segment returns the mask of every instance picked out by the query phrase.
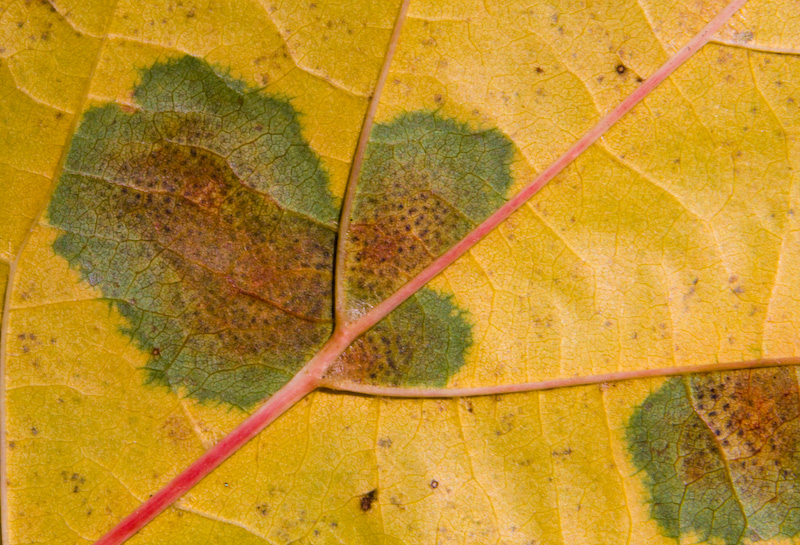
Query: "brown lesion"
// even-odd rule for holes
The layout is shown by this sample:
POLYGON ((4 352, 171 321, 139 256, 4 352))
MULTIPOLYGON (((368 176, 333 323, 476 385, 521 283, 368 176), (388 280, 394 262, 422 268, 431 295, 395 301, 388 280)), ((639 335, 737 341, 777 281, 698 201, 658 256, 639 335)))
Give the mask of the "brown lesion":
POLYGON ((428 188, 430 184, 423 179, 429 174, 422 172, 405 172, 398 169, 385 177, 385 192, 380 195, 364 195, 360 197, 358 213, 349 229, 347 245, 347 266, 349 291, 353 297, 373 302, 383 299, 423 269, 444 252, 472 228, 474 224, 441 196, 428 188))
POLYGON ((379 324, 376 328, 368 332, 354 341, 334 362, 328 370, 326 376, 333 379, 340 378, 370 383, 380 383, 386 385, 399 385, 402 381, 411 361, 414 348, 408 341, 393 335, 386 324, 379 324))
POLYGON ((214 373, 216 365, 236 366, 277 359, 275 364, 305 355, 329 335, 332 307, 332 265, 333 231, 294 212, 282 209, 271 197, 250 188, 239 179, 224 158, 206 149, 161 141, 145 153, 129 156, 108 180, 115 185, 118 199, 110 208, 117 224, 127 229, 127 241, 150 241, 157 249, 151 263, 161 287, 152 288, 153 296, 163 300, 145 307, 179 320, 185 334, 203 343, 210 355, 207 372, 214 373))
POLYGON ((361 496, 360 503, 360 509, 364 512, 370 511, 374 503, 377 500, 378 490, 374 489, 361 496))
POLYGON ((703 375, 692 379, 692 401, 697 412, 717 438, 726 458, 736 459, 754 456, 779 439, 775 436, 781 427, 800 416, 800 400, 796 378, 790 369, 764 369, 713 375, 703 375))
POLYGON ((684 425, 681 434, 681 439, 678 444, 678 473, 684 485, 688 485, 697 481, 715 471, 723 470, 724 466, 714 440, 709 434, 705 423, 694 414, 684 425))
POLYGON ((231 326, 239 320, 233 317, 240 312, 263 327, 275 322, 274 309, 309 322, 330 322, 333 232, 294 213, 283 210, 268 196, 246 187, 237 177, 224 158, 204 149, 162 142, 151 153, 130 159, 120 171, 121 183, 132 189, 128 198, 129 206, 121 208, 119 213, 140 236, 157 242, 164 250, 163 255, 182 276, 185 284, 201 291, 231 297, 232 309, 215 308, 215 314, 228 316, 218 326, 231 326), (266 303, 275 308, 258 310, 254 300, 266 303))
MULTIPOLYGON (((725 462, 732 483, 745 507, 746 513, 754 513, 768 503, 781 502, 782 483, 795 481, 798 477, 798 448, 800 444, 800 394, 795 374, 792 368, 762 369, 696 376, 689 381, 692 405, 715 441, 714 450, 718 449, 725 462)), ((690 465, 693 471, 699 469, 701 464, 695 459, 690 465)))

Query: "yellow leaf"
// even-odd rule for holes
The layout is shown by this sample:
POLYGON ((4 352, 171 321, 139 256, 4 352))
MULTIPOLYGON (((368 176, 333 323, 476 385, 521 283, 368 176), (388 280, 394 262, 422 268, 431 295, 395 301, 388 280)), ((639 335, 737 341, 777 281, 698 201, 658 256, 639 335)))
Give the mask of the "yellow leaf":
POLYGON ((271 0, 78 2, 8 2, 0 14, 0 272, 2 311, 2 543, 95 543, 124 520, 136 521, 131 543, 553 543, 792 543, 800 537, 800 427, 796 363, 800 362, 800 229, 796 220, 800 165, 800 15, 790 0, 712 1, 500 2, 271 0), (551 182, 514 210, 514 196, 533 187, 541 175, 551 182), (175 495, 147 516, 129 512, 159 502, 164 490, 175 495), (184 489, 174 483, 188 466, 195 476, 184 489), (700 50, 690 57, 682 48, 694 38, 700 50))

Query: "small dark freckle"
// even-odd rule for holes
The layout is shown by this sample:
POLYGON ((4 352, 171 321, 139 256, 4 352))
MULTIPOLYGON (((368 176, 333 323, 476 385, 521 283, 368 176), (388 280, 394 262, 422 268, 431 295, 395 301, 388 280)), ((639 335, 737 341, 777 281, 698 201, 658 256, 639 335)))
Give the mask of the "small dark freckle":
POLYGON ((642 77, 638 76, 636 77, 636 81, 637 83, 641 83, 645 80, 642 77))
POLYGON ((152 353, 153 356, 160 356, 161 353, 160 348, 156 347, 154 348, 153 348, 151 353, 152 353))
POLYGON ((374 489, 367 493, 362 496, 360 502, 360 506, 361 510, 365 512, 369 511, 372 507, 373 503, 377 498, 377 489, 374 489))
POLYGON ((627 69, 623 64, 618 64, 615 69, 617 73, 621 75, 625 73, 627 69))
POLYGON ((439 484, 438 481, 434 480, 431 480, 430 485, 431 488, 434 489, 438 488, 439 484))
POLYGON ((542 68, 537 66, 535 69, 536 72, 540 74, 544 72, 544 68, 543 70, 542 68))
POLYGON ((31 434, 35 436, 38 435, 38 431, 35 427, 31 427, 31 434))

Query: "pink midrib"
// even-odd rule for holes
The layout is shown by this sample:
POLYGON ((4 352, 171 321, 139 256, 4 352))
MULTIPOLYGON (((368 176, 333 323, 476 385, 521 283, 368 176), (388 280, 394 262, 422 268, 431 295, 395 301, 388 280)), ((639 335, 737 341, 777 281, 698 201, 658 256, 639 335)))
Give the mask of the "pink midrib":
POLYGON ((354 340, 385 317, 433 278, 466 252, 514 212, 602 136, 613 125, 704 45, 747 0, 733 0, 705 27, 632 93, 577 141, 571 148, 537 176, 533 181, 466 236, 395 293, 353 322, 339 326, 330 340, 311 361, 288 383, 242 423, 95 543, 99 545, 119 545, 137 532, 283 413, 306 395, 322 384, 321 378, 325 371, 354 340))

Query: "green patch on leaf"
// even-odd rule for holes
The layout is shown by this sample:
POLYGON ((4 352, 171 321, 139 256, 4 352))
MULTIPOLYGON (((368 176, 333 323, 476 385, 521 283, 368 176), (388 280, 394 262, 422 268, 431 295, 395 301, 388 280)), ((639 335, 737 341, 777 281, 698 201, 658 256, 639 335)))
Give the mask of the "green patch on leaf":
POLYGON ((423 386, 440 387, 445 386, 449 378, 464 365, 465 354, 472 341, 471 324, 466 320, 465 312, 458 309, 450 297, 440 295, 427 288, 422 288, 379 323, 357 340, 342 355, 329 372, 330 376, 339 376, 362 382, 392 386, 423 386))
POLYGON ((194 396, 248 408, 286 383, 329 337, 332 327, 332 271, 337 207, 320 161, 302 137, 297 115, 288 101, 257 93, 221 74, 199 58, 185 57, 158 64, 142 72, 142 82, 134 91, 135 110, 110 104, 88 109, 72 142, 64 169, 48 210, 51 223, 62 230, 53 249, 78 269, 86 281, 98 287, 130 323, 125 330, 150 355, 150 377, 194 396))
MULTIPOLYGON (((497 129, 475 130, 463 123, 443 118, 432 112, 405 113, 388 124, 376 125, 370 139, 357 189, 346 250, 346 280, 349 306, 356 312, 387 297, 462 238, 505 202, 506 194, 512 183, 510 167, 515 151, 513 144, 497 129)), ((344 353, 331 375, 341 375, 350 380, 386 385, 441 386, 464 364, 465 353, 471 342, 471 326, 451 300, 425 288, 391 314, 344 353)))
POLYGON ((627 428, 627 441, 635 466, 643 472, 644 482, 650 495, 651 513, 667 536, 677 538, 696 536, 699 541, 719 542, 728 545, 800 534, 800 444, 800 401, 795 370, 788 368, 717 373, 670 379, 634 411, 627 428))
POLYGON ((370 138, 357 188, 346 252, 348 293, 351 305, 357 308, 365 302, 373 304, 387 297, 463 237, 505 202, 507 192, 512 182, 510 166, 515 151, 512 142, 496 129, 477 131, 462 123, 442 118, 432 112, 415 112, 402 115, 390 123, 376 125, 370 138))

